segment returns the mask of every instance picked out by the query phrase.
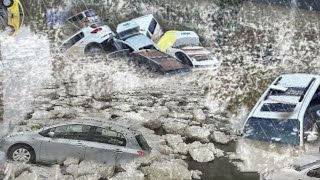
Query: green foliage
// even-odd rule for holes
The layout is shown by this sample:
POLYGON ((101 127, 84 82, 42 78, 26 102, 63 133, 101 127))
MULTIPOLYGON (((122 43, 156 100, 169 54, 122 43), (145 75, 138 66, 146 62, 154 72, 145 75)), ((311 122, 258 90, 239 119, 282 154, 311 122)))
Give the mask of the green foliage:
POLYGON ((32 131, 37 130, 38 130, 44 127, 44 124, 40 123, 38 124, 36 124, 31 127, 31 129, 32 131))

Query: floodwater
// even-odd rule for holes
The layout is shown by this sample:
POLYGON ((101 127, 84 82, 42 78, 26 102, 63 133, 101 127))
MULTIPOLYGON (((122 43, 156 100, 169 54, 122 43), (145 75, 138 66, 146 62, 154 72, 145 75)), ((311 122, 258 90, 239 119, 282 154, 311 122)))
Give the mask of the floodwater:
MULTIPOLYGON (((296 9, 290 9, 275 5, 244 3, 241 7, 237 21, 238 25, 231 34, 230 39, 221 49, 216 49, 219 53, 219 59, 223 62, 220 72, 196 72, 183 79, 192 82, 197 86, 206 90, 208 106, 212 112, 228 119, 233 128, 240 129, 248 113, 269 83, 279 74, 299 72, 319 74, 320 67, 319 50, 319 32, 320 26, 319 13, 296 9)), ((29 3, 25 5, 26 19, 26 25, 16 40, 7 40, 1 41, 1 57, 3 66, 4 80, 3 84, 5 111, 3 124, 0 124, 0 136, 11 130, 11 125, 19 123, 33 106, 33 96, 45 81, 50 80, 53 73, 52 62, 53 58, 51 52, 57 45, 51 41, 59 39, 59 34, 46 26, 46 21, 42 19, 45 15, 45 10, 35 11, 37 4, 29 3), (9 44, 14 44, 13 48, 7 48, 9 44)), ((231 163, 228 158, 219 158, 209 163, 198 163, 188 159, 190 169, 200 169, 204 174, 201 179, 238 180, 250 180, 258 179, 258 174, 254 171, 264 171, 273 167, 287 165, 297 156, 294 149, 279 152, 277 147, 266 145, 262 143, 255 146, 241 139, 237 142, 221 148, 229 152, 234 152, 244 161, 231 163)), ((140 76, 133 76, 125 83, 121 83, 116 88, 126 90, 120 85, 136 86, 137 83, 144 83, 140 76)), ((121 72, 116 72, 114 78, 119 81, 124 80, 123 76, 128 74, 121 72)), ((40 9, 48 8, 44 2, 40 9)), ((54 5, 59 6, 60 1, 55 1, 54 5)))

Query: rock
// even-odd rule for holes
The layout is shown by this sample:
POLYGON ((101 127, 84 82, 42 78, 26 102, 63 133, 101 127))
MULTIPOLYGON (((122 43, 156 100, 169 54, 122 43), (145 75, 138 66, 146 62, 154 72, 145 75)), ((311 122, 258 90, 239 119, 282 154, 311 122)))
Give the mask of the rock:
POLYGON ((105 166, 107 165, 101 165, 97 168, 99 168, 99 171, 98 172, 101 178, 103 179, 107 179, 111 178, 114 174, 115 170, 115 166, 111 165, 105 166))
POLYGON ((96 173, 98 166, 95 162, 89 161, 81 161, 80 165, 79 163, 78 172, 78 176, 91 175, 96 173))
POLYGON ((28 171, 24 171, 16 178, 14 179, 17 180, 27 180, 31 179, 29 180, 34 180, 39 179, 38 175, 35 173, 33 173, 28 171))
POLYGON ((206 120, 206 116, 202 109, 197 109, 193 111, 193 113, 195 121, 201 122, 202 123, 206 120))
POLYGON ((198 141, 196 141, 188 145, 189 147, 189 154, 191 155, 192 159, 198 162, 209 162, 214 160, 215 156, 216 150, 214 146, 215 145, 211 143, 203 144, 198 141))
POLYGON ((220 149, 216 148, 215 149, 215 153, 216 157, 223 157, 224 155, 224 151, 220 149))
POLYGON ((173 112, 175 113, 171 113, 170 112, 169 117, 180 119, 184 119, 189 120, 193 119, 193 115, 192 114, 184 113, 179 113, 173 112))
POLYGON ((108 102, 104 102, 93 100, 92 103, 89 104, 95 109, 99 110, 103 110, 108 108, 111 107, 110 103, 108 102))
POLYGON ((192 179, 192 173, 183 165, 176 161, 167 161, 163 162, 155 162, 151 164, 148 171, 149 171, 147 178, 149 180, 190 180, 192 179))
POLYGON ((178 102, 172 101, 168 102, 166 102, 165 105, 167 108, 173 111, 173 110, 177 110, 178 108, 178 102))
POLYGON ((97 175, 84 175, 86 176, 81 176, 75 179, 76 180, 97 180, 101 178, 97 175))
POLYGON ((32 119, 37 120, 49 119, 53 119, 57 117, 56 116, 54 113, 42 110, 37 110, 39 111, 35 111, 32 115, 32 119))
POLYGON ((181 136, 182 135, 178 135, 168 134, 167 136, 166 134, 166 139, 168 146, 172 148, 175 153, 179 153, 184 155, 188 154, 188 145, 185 143, 184 142, 181 136))
POLYGON ((130 180, 128 179, 137 180, 145 180, 145 174, 138 170, 134 170, 136 171, 132 171, 122 172, 119 173, 115 176, 110 178, 109 180, 130 180))
POLYGON ((185 130, 188 126, 189 125, 183 122, 176 121, 172 120, 174 121, 168 121, 163 124, 163 127, 166 132, 166 133, 173 134, 178 134, 183 135, 185 134, 185 130))
POLYGON ((72 157, 68 157, 64 162, 63 165, 67 167, 68 166, 72 164, 74 164, 78 165, 80 161, 78 161, 80 160, 72 157))
POLYGON ((54 165, 50 168, 49 173, 48 180, 54 180, 63 179, 63 174, 61 172, 60 165, 54 165))
POLYGON ((69 175, 72 175, 74 177, 78 177, 78 170, 79 166, 80 165, 73 164, 69 165, 66 169, 66 173, 69 175))
POLYGON ((201 175, 203 174, 201 171, 197 170, 191 170, 193 180, 194 179, 201 179, 201 175))
POLYGON ((230 138, 224 133, 220 131, 214 131, 212 135, 211 136, 212 140, 215 142, 222 144, 228 144, 230 142, 230 138))
POLYGON ((126 104, 122 104, 113 108, 118 109, 124 112, 130 112, 131 110, 131 109, 130 105, 126 104))
POLYGON ((214 160, 214 152, 210 150, 208 149, 210 148, 205 147, 202 147, 198 148, 190 149, 189 152, 193 160, 197 161, 198 162, 209 162, 214 160))
POLYGON ((208 129, 200 127, 201 126, 190 126, 188 127, 187 127, 185 131, 185 135, 190 138, 198 140, 202 142, 209 142, 208 136, 209 138, 210 134, 210 131, 208 129))
POLYGON ((15 177, 17 177, 25 171, 29 171, 30 170, 30 166, 29 164, 19 163, 15 163, 15 162, 11 165, 13 165, 13 173, 15 177))
POLYGON ((173 154, 174 153, 173 149, 166 145, 160 145, 159 148, 159 152, 166 155, 173 154))

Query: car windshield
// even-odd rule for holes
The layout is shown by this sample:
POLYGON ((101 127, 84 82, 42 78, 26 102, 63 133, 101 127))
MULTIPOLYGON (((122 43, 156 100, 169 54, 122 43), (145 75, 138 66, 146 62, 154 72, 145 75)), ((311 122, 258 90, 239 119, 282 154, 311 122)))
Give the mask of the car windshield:
POLYGON ((124 40, 133 36, 139 33, 140 27, 137 27, 130 29, 120 32, 119 35, 123 40, 124 38, 124 40))
POLYGON ((90 10, 89 10, 85 12, 86 17, 91 17, 96 16, 98 15, 94 12, 96 11, 90 10))
POLYGON ((139 49, 139 50, 146 49, 155 49, 156 51, 156 47, 153 45, 148 45, 146 46, 145 46, 139 49))
POLYGON ((299 145, 299 134, 300 130, 299 121, 295 119, 284 120, 282 119, 277 119, 257 118, 253 117, 249 119, 244 128, 244 137, 246 137, 252 139, 260 140, 264 141, 280 143, 285 144, 295 145, 299 145))

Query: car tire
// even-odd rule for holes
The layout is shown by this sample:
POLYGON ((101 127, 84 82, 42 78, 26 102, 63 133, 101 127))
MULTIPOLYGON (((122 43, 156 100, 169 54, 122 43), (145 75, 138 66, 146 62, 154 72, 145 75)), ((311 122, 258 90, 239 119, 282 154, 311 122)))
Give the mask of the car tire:
POLYGON ((86 54, 93 56, 96 55, 100 55, 104 53, 104 51, 101 45, 97 44, 91 44, 93 45, 89 45, 86 47, 86 51, 85 49, 86 54))
POLYGON ((9 8, 13 6, 14 2, 14 0, 3 0, 2 3, 2 4, 4 7, 9 8))
POLYGON ((8 154, 8 158, 13 161, 15 161, 29 164, 30 163, 34 163, 35 161, 36 156, 34 151, 30 146, 26 145, 18 145, 11 148, 10 149, 8 154))

